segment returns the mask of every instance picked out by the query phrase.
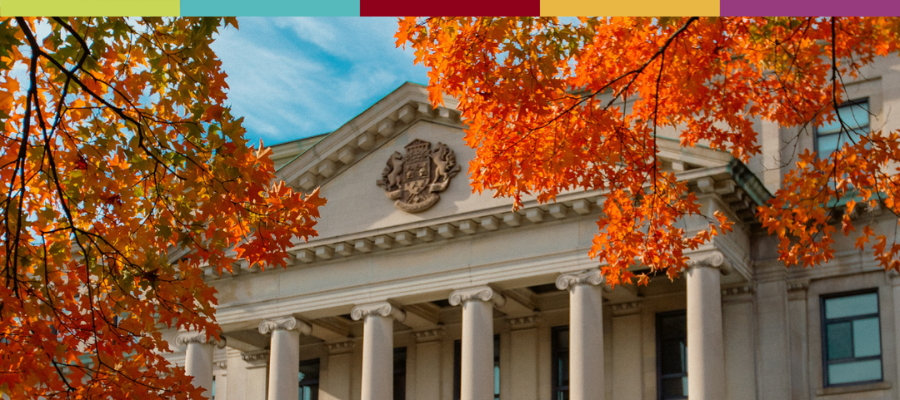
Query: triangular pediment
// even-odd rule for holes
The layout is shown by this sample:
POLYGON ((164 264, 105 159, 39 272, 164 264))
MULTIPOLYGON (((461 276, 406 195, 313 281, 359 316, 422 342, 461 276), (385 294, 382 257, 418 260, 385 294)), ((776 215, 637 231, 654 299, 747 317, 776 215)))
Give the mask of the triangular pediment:
MULTIPOLYGON (((493 193, 473 193, 468 178, 468 165, 476 151, 465 145, 463 128, 453 99, 445 97, 445 107, 432 109, 425 86, 406 83, 333 132, 322 136, 278 170, 276 175, 304 193, 320 186, 320 194, 329 201, 321 211, 321 221, 317 228, 319 235, 308 243, 300 243, 292 250, 299 259, 308 262, 439 241, 451 238, 541 223, 586 220, 590 226, 595 221, 602 195, 598 192, 571 191, 560 195, 554 204, 539 204, 533 197, 524 199, 524 208, 514 212, 511 199, 493 197, 493 193)), ((750 209, 756 198, 742 194, 762 187, 752 174, 729 154, 704 147, 682 148, 678 140, 661 137, 658 141, 658 155, 665 170, 673 171, 691 182, 692 190, 728 197, 727 202, 743 202, 740 209, 750 209)))

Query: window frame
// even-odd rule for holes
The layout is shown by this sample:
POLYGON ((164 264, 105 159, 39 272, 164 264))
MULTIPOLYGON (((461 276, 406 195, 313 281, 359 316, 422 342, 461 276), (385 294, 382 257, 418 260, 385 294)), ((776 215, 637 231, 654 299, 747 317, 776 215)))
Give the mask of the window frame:
MULTIPOLYGON (((551 398, 555 400, 559 399, 559 393, 563 392, 567 394, 569 393, 569 385, 562 385, 560 381, 558 365, 560 360, 560 355, 564 353, 569 357, 570 347, 566 347, 564 350, 560 348, 559 339, 559 334, 564 331, 568 333, 570 332, 570 325, 563 325, 561 326, 556 326, 551 328, 551 363, 552 367, 551 382, 551 398)), ((568 370, 569 364, 567 363, 565 368, 568 370)))
MULTIPOLYGON (((680 338, 682 336, 671 336, 663 338, 661 334, 662 320, 669 317, 681 316, 685 316, 685 324, 686 325, 687 310, 676 310, 656 313, 655 318, 655 331, 656 353, 656 378, 657 394, 656 398, 659 400, 670 400, 687 399, 687 396, 674 398, 668 398, 664 397, 663 386, 663 380, 668 379, 688 376, 688 372, 681 374, 669 374, 664 377, 662 373, 662 342, 665 340, 680 338)), ((687 342, 687 327, 685 326, 684 342, 686 347, 690 345, 687 342)), ((687 364, 686 353, 685 355, 685 365, 687 364)))
POLYGON ((321 374, 322 370, 321 365, 321 358, 313 358, 311 359, 302 360, 298 363, 300 367, 316 365, 318 373, 316 379, 310 381, 305 384, 302 383, 307 379, 302 380, 298 379, 298 385, 301 395, 302 393, 302 388, 308 386, 310 387, 315 386, 315 390, 311 397, 316 400, 318 399, 318 393, 320 388, 321 380, 321 374))
MULTIPOLYGON (((840 104, 833 112, 838 115, 840 108, 851 107, 865 103, 868 105, 865 109, 869 117, 867 124, 865 125, 867 132, 871 132, 871 103, 870 98, 867 96, 846 101, 840 104)), ((814 126, 813 133, 813 149, 816 153, 816 159, 822 159, 819 147, 819 140, 822 135, 820 135, 820 126, 814 126)), ((850 134, 843 129, 835 133, 830 133, 823 136, 840 135, 845 133, 850 134)), ((837 151, 839 147, 837 147, 832 151, 837 151)), ((836 144, 839 146, 840 142, 836 144)))
POLYGON ((408 350, 406 346, 396 347, 393 350, 393 369, 392 374, 393 396, 393 400, 401 399, 401 400, 406 398, 406 387, 408 371, 407 367, 408 355, 408 350), (398 357, 402 353, 402 363, 397 361, 401 361, 398 357), (397 385, 398 379, 402 381, 402 385, 397 385))
POLYGON ((861 289, 843 292, 823 294, 819 296, 820 329, 821 341, 822 383, 824 388, 828 388, 854 386, 882 382, 884 382, 884 374, 885 370, 884 359, 884 348, 882 330, 881 303, 881 297, 878 288, 861 289), (873 293, 876 295, 876 313, 830 319, 836 321, 842 322, 860 319, 870 318, 874 315, 878 320, 879 352, 879 356, 854 357, 833 362, 828 359, 828 340, 827 329, 830 321, 826 318, 826 310, 825 301, 830 299, 868 294, 873 293), (831 384, 829 380, 828 371, 830 365, 858 361, 870 360, 871 359, 878 359, 880 362, 880 379, 874 380, 858 381, 835 384, 831 384))

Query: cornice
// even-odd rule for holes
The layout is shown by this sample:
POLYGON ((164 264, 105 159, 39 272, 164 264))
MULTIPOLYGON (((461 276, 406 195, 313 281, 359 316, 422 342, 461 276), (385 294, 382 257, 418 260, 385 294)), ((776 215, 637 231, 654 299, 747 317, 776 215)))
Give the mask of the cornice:
POLYGON ((406 315, 404 312, 388 302, 379 302, 375 303, 358 305, 351 311, 351 316, 354 321, 363 320, 367 317, 371 316, 386 317, 390 317, 400 322, 404 322, 406 315))
POLYGON ((511 317, 507 317, 506 319, 510 326, 510 330, 514 331, 519 330, 530 329, 538 327, 541 321, 540 313, 536 313, 531 315, 511 317))
POLYGON ((480 286, 476 287, 466 288, 453 291, 449 297, 450 305, 457 306, 469 301, 477 301, 492 302, 497 307, 503 307, 506 301, 504 297, 488 286, 480 286))
POLYGON ((426 329, 412 332, 416 339, 417 343, 422 343, 435 341, 439 341, 443 336, 446 330, 445 326, 440 326, 430 329, 426 329))
POLYGON ((267 366, 270 354, 269 350, 258 350, 260 351, 246 352, 241 353, 241 357, 244 362, 248 364, 247 369, 265 368, 267 366))
POLYGON ((641 312, 642 306, 642 302, 628 302, 626 303, 619 303, 610 305, 610 308, 614 317, 618 317, 623 316, 637 314, 641 312))
POLYGON ((281 317, 263 320, 259 325, 258 329, 260 333, 266 335, 278 330, 285 330, 290 331, 295 330, 304 335, 309 335, 312 331, 312 327, 308 324, 297 319, 291 316, 281 317))
POLYGON ((351 352, 355 345, 355 340, 351 339, 341 341, 328 343, 324 344, 328 350, 329 355, 333 355, 344 354, 351 352))

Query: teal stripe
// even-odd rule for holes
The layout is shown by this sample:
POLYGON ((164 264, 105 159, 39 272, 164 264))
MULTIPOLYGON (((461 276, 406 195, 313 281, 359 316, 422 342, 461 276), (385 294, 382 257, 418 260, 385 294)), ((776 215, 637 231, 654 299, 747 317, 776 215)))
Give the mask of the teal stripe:
POLYGON ((360 0, 213 0, 181 0, 180 16, 315 16, 360 16, 360 0))

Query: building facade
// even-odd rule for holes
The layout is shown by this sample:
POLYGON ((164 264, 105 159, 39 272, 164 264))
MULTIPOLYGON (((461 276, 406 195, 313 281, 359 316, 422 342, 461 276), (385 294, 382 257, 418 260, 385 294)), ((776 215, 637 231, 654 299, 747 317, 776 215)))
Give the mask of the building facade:
MULTIPOLYGON (((328 203, 322 211, 318 237, 292 248, 288 267, 261 271, 243 264, 235 275, 207 274, 218 295, 217 319, 223 330, 223 343, 206 343, 194 332, 170 332, 174 362, 184 366, 215 400, 391 400, 522 400, 601 399, 614 400, 899 399, 900 275, 878 268, 871 254, 854 249, 852 238, 839 237, 833 261, 811 269, 787 268, 777 260, 776 243, 754 220, 754 209, 776 192, 798 149, 813 148, 824 152, 838 143, 827 127, 810 132, 759 123, 763 153, 745 165, 726 154, 701 147, 682 149, 674 138, 658 140, 663 167, 677 173, 700 199, 704 215, 720 210, 736 222, 734 231, 689 254, 691 267, 677 280, 654 276, 648 285, 607 287, 588 252, 595 234, 601 193, 572 191, 545 205, 526 198, 524 208, 512 212, 510 200, 471 192, 466 171, 474 152, 466 146, 454 99, 446 98, 446 107, 431 109, 425 88, 408 82, 332 133, 273 147, 279 177, 304 192, 319 186, 328 203)), ((899 129, 900 121, 890 110, 900 111, 900 63, 880 59, 847 89, 853 102, 840 110, 854 116, 859 129, 899 129)), ((898 221, 889 211, 861 210, 853 217, 881 232, 894 232, 898 221)), ((688 233, 706 226, 706 220, 685 220, 688 233)))

